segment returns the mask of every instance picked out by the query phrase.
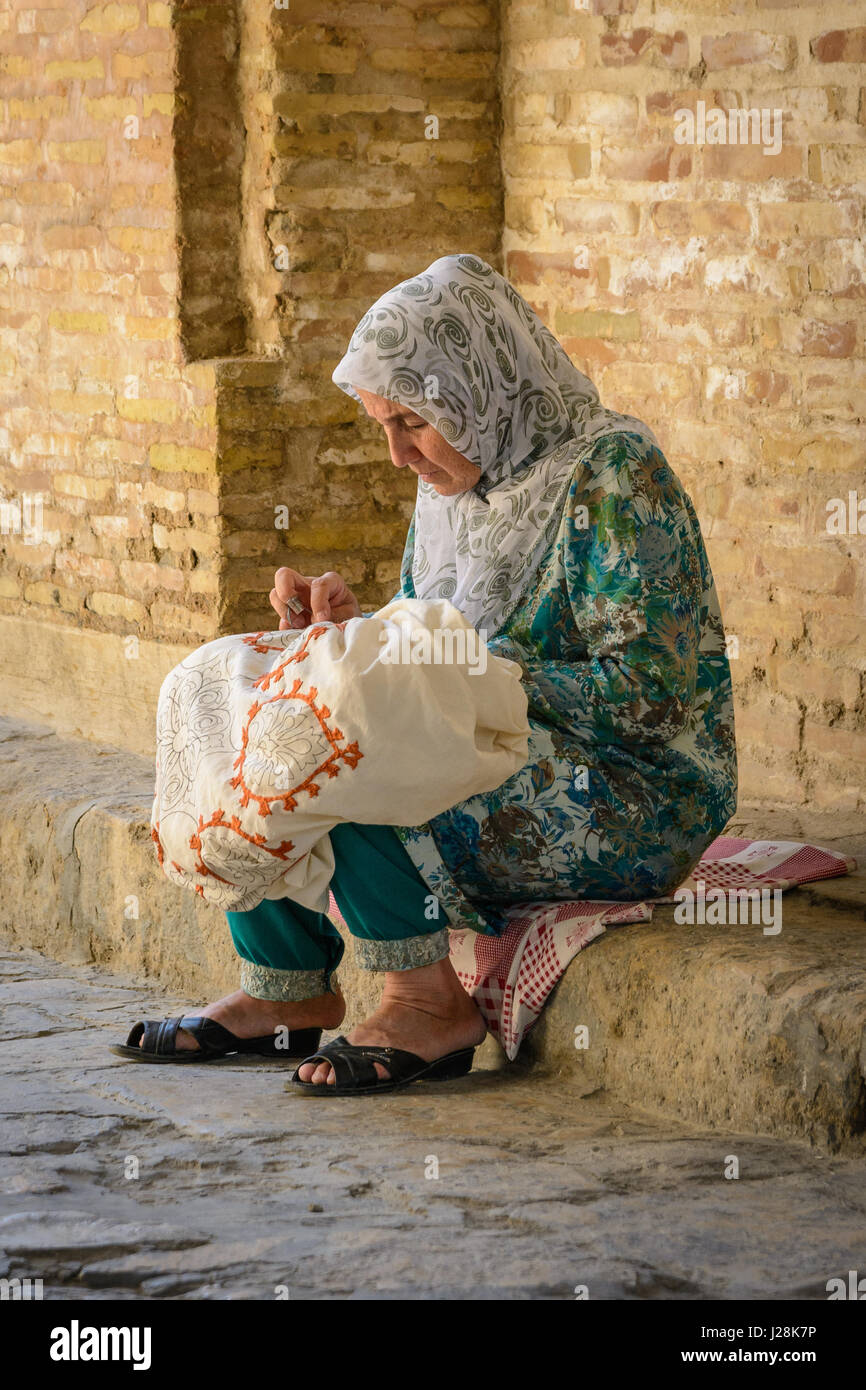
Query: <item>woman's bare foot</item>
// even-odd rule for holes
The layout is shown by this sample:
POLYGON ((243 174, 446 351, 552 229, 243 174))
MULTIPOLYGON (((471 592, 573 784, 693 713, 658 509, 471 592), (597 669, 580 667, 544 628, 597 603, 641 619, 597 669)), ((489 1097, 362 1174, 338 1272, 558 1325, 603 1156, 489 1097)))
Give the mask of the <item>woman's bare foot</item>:
MULTIPOLYGON (((387 973, 381 1002, 375 1013, 347 1035, 349 1043, 396 1047, 411 1052, 431 1062, 456 1050, 479 1045, 484 1039, 487 1029, 478 1007, 462 987, 448 957, 432 965, 410 970, 387 973)), ((299 1068, 298 1079, 316 1084, 334 1084, 334 1074, 330 1063, 306 1063, 299 1068)), ((388 1069, 375 1062, 376 1073, 384 1080, 388 1077, 388 1069)))
MULTIPOLYGON (((190 1016, 202 1016, 214 1019, 240 1038, 264 1037, 282 1026, 293 1030, 317 1027, 330 1030, 339 1026, 345 1014, 345 1001, 339 989, 336 994, 330 993, 299 1001, 285 1002, 257 999, 239 990, 197 1011, 189 1010, 190 1016)), ((178 1029, 175 1044, 178 1050, 199 1050, 199 1044, 185 1029, 178 1029)))

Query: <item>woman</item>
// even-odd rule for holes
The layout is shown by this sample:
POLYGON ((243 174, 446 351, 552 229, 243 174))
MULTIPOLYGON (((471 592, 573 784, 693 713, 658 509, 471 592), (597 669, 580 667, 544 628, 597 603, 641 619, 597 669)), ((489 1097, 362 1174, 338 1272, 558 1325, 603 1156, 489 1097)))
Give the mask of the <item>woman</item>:
MULTIPOLYGON (((500 932, 507 907, 526 901, 568 899, 638 900, 666 895, 684 880, 736 808, 736 765, 731 684, 718 602, 695 511, 646 424, 602 407, 597 393, 520 295, 490 266, 470 254, 443 257, 379 298, 359 323, 332 379, 384 427, 394 465, 418 474, 418 493, 402 564, 401 596, 452 601, 493 650, 520 663, 529 703, 531 756, 522 770, 493 792, 463 802, 421 827, 340 825, 332 833, 335 899, 355 940, 361 966, 386 972, 382 1001, 372 1017, 301 1064, 293 1080, 315 1094, 359 1094, 467 1071, 485 1025, 448 961, 448 926, 500 932)), ((238 1050, 273 1053, 281 1028, 296 1054, 342 1020, 345 1005, 333 978, 344 944, 328 918, 283 899, 227 916, 242 966, 241 989, 190 1019, 136 1025, 123 1052, 140 1060, 192 1060, 238 1050)), ((270 597, 284 627, 362 616, 358 601, 337 573, 310 578, 282 568, 270 597)))

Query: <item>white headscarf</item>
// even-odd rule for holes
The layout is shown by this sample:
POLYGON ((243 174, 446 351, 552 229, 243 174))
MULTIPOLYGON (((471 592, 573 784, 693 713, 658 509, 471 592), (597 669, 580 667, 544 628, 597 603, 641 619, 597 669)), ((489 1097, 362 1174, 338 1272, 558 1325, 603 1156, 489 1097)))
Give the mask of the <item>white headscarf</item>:
POLYGON ((414 519, 413 586, 418 599, 448 599, 478 631, 493 637, 523 599, 556 534, 570 481, 587 447, 603 435, 636 430, 658 448, 658 441, 645 423, 602 407, 595 385, 572 365, 566 352, 519 293, 486 262, 468 253, 437 258, 427 269, 383 294, 362 317, 332 378, 336 385, 359 401, 358 386, 410 409, 433 425, 452 446, 483 470, 477 487, 450 498, 440 497, 435 488, 419 479, 414 519))

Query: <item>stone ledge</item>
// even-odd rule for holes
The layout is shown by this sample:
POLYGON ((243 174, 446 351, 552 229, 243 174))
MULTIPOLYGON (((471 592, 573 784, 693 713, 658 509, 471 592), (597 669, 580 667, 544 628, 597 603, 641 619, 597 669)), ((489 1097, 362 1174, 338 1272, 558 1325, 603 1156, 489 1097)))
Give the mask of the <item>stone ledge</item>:
MULTIPOLYGON (((866 876, 862 869, 847 879, 825 881, 785 895, 782 933, 764 938, 759 926, 685 927, 673 923, 673 907, 656 908, 654 922, 613 929, 574 960, 523 1048, 539 1079, 567 1084, 573 1095, 605 1091, 615 1100, 719 1127, 806 1138, 831 1149, 858 1144, 866 1125, 866 929, 866 876), (576 1024, 588 1026, 590 1047, 578 1053, 572 1045, 576 1024)), ((0 821, 4 850, 4 888, 0 932, 10 944, 31 947, 59 960, 98 963, 151 976, 195 1005, 237 987, 236 962, 221 913, 163 879, 156 867, 148 828, 154 772, 148 758, 59 737, 49 728, 0 719, 0 821)), ((864 841, 856 825, 777 812, 741 813, 729 827, 732 833, 814 840, 855 854, 864 841)), ((344 1028, 367 1012, 377 993, 376 978, 356 969, 350 946, 339 975, 351 1007, 344 1028)), ((488 1039, 484 1057, 495 1058, 497 1045, 488 1039)))

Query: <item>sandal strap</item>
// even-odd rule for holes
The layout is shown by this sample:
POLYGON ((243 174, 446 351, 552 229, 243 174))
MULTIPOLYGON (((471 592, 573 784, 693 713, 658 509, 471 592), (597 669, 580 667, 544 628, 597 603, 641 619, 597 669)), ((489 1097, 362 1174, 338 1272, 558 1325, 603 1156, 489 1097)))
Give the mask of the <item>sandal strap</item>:
POLYGON ((240 1041, 233 1033, 215 1020, 204 1016, 184 1016, 178 1022, 180 1027, 189 1033, 198 1043, 201 1050, 207 1054, 222 1053, 237 1047, 240 1041))
POLYGON ((417 1055, 404 1050, 386 1046, 359 1044, 351 1044, 341 1035, 300 1064, 327 1062, 333 1067, 336 1086, 340 1089, 349 1090, 386 1083, 375 1070, 375 1063, 385 1066, 389 1073, 388 1081, 402 1081, 431 1065, 417 1055))
POLYGON ((181 1018, 157 1020, 145 1020, 134 1027, 129 1036, 128 1045, 140 1045, 142 1051, 157 1055, 167 1055, 176 1051, 176 1037, 181 1018))
POLYGON ((224 1052, 238 1043, 235 1036, 216 1021, 203 1016, 179 1016, 171 1019, 141 1021, 134 1025, 127 1040, 127 1046, 140 1046, 142 1051, 161 1056, 175 1055, 177 1051, 177 1031, 182 1028, 196 1040, 201 1051, 207 1055, 224 1052))

